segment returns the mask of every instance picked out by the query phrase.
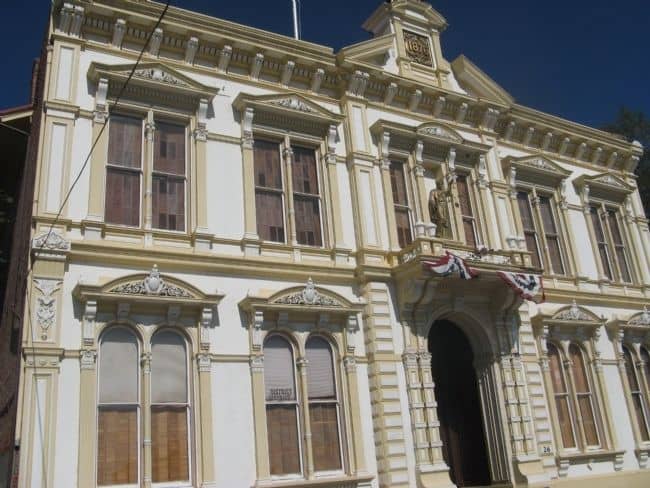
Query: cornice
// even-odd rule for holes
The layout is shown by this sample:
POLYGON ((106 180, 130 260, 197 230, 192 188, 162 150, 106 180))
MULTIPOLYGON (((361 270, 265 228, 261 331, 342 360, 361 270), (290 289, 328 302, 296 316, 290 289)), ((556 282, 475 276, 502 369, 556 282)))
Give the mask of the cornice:
MULTIPOLYGON (((339 101, 349 92, 385 110, 393 110, 395 103, 410 116, 456 123, 464 129, 490 133, 493 126, 500 141, 515 142, 508 135, 510 123, 526 128, 532 136, 525 135, 519 141, 528 151, 542 151, 568 158, 576 163, 591 162, 597 167, 633 172, 643 148, 607 133, 517 104, 503 103, 450 91, 415 79, 406 78, 371 67, 366 63, 352 60, 344 53, 361 53, 364 45, 373 49, 387 40, 380 38, 341 49, 343 61, 329 48, 197 13, 171 7, 162 26, 163 32, 162 41, 166 50, 185 54, 186 63, 173 63, 165 57, 165 63, 187 70, 195 70, 194 56, 212 64, 197 72, 221 75, 257 84, 256 76, 237 75, 226 70, 229 62, 241 67, 253 62, 257 55, 262 56, 263 69, 275 73, 278 82, 266 82, 266 86, 282 90, 288 71, 308 82, 318 75, 318 80, 311 87, 290 89, 322 97, 321 83, 339 101), (192 40, 195 51, 188 54, 188 44, 192 40), (362 78, 363 89, 359 90, 358 77, 362 78), (222 71, 220 58, 225 59, 222 71)), ((112 27, 118 19, 126 20, 124 39, 137 44, 162 10, 163 4, 130 0, 78 0, 77 4, 83 7, 86 17, 79 29, 82 38, 84 30, 100 28, 107 44, 111 43, 112 27), (98 15, 104 17, 94 25, 89 19, 98 15)), ((409 2, 409 8, 415 8, 440 16, 426 2, 409 2)), ((57 39, 79 40, 77 31, 68 33, 56 32, 57 39)), ((388 5, 381 5, 378 10, 390 8, 396 11, 407 2, 401 0, 388 5)), ((114 45, 110 50, 122 57, 129 54, 114 45)), ((83 40, 90 46, 94 41, 83 40)), ((427 21, 436 22, 433 17, 427 21)))

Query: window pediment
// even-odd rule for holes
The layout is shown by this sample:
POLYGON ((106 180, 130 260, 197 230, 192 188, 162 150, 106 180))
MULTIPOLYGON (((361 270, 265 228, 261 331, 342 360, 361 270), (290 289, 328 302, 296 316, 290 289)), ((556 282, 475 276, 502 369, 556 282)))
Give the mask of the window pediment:
POLYGON ((421 125, 416 128, 416 134, 423 136, 459 144, 463 143, 464 139, 454 130, 442 124, 427 123, 421 125))
POLYGON ((234 108, 242 113, 242 120, 245 120, 244 112, 253 113, 252 123, 295 130, 302 132, 320 135, 326 133, 330 126, 339 124, 343 119, 342 115, 332 112, 298 94, 293 93, 256 96, 244 93, 240 93, 233 103, 234 108))
POLYGON ((559 185, 561 181, 569 176, 571 172, 566 170, 556 163, 545 157, 540 155, 534 155, 515 158, 513 157, 508 157, 503 160, 502 164, 506 173, 513 168, 516 172, 516 178, 522 180, 549 185, 555 187, 559 185))
POLYGON ((593 197, 616 201, 623 201, 628 195, 634 191, 634 188, 622 179, 610 172, 606 172, 590 176, 582 175, 574 180, 574 185, 578 188, 583 189, 586 185, 589 189, 589 195, 593 197))
POLYGON ((537 329, 547 331, 551 336, 564 337, 573 337, 577 334, 580 335, 584 333, 588 335, 595 334, 597 329, 605 323, 605 319, 599 317, 594 313, 586 308, 578 305, 575 300, 570 305, 564 306, 553 312, 547 312, 545 311, 533 318, 533 322, 537 329))
MULTIPOLYGON (((160 104, 185 107, 195 109, 199 104, 200 100, 210 100, 218 93, 219 89, 202 84, 172 68, 160 62, 141 63, 135 71, 124 92, 124 96, 142 101, 154 102, 160 104)), ((111 65, 93 62, 89 67, 87 76, 91 81, 100 84, 100 80, 104 80, 108 83, 106 95, 109 99, 118 95, 133 69, 134 64, 123 64, 111 65)))
POLYGON ((74 296, 84 302, 91 300, 103 302, 137 302, 151 305, 164 303, 203 306, 210 306, 218 304, 223 295, 219 294, 205 294, 193 286, 181 280, 161 274, 155 264, 150 272, 131 275, 112 280, 102 285, 89 285, 78 283, 73 292, 74 296))

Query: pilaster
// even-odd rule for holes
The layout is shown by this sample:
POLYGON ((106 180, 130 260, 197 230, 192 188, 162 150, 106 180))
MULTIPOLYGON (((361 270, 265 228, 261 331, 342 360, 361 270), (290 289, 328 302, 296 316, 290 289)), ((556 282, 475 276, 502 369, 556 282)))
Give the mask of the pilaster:
POLYGON ((207 173, 207 130, 206 126, 208 103, 208 99, 202 99, 199 104, 199 109, 197 113, 197 123, 192 135, 194 140, 195 148, 195 179, 194 183, 196 199, 195 200, 195 227, 193 231, 193 236, 196 248, 203 250, 210 250, 210 237, 208 227, 208 213, 207 190, 208 186, 207 173))
POLYGON ((244 191, 244 235, 243 243, 245 255, 254 255, 259 254, 259 237, 257 233, 255 187, 253 137, 252 126, 254 114, 254 108, 248 107, 242 112, 242 160, 244 191))

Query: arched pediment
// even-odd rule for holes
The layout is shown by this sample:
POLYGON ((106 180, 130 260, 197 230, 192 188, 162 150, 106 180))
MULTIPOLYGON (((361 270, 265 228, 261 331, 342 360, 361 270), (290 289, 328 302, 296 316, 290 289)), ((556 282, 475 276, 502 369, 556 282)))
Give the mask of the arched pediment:
POLYGON ((134 274, 118 278, 101 285, 86 285, 81 283, 75 286, 74 295, 83 301, 89 300, 127 302, 131 301, 144 302, 181 302, 185 304, 216 304, 223 296, 219 294, 206 294, 188 283, 173 277, 161 274, 155 264, 150 272, 134 274))
POLYGON ((550 317, 552 321, 575 322, 588 322, 599 323, 603 321, 597 315, 585 308, 577 305, 575 299, 572 304, 561 308, 550 317))
POLYGON ((239 303, 244 310, 265 310, 298 309, 306 311, 312 310, 317 312, 326 311, 330 313, 345 315, 353 314, 362 310, 363 303, 353 303, 339 294, 321 287, 317 287, 310 278, 304 286, 286 288, 267 296, 249 295, 239 303))
POLYGON ((636 326, 641 326, 650 327, 650 311, 648 311, 647 307, 644 307, 643 311, 635 314, 628 320, 627 325, 636 326))

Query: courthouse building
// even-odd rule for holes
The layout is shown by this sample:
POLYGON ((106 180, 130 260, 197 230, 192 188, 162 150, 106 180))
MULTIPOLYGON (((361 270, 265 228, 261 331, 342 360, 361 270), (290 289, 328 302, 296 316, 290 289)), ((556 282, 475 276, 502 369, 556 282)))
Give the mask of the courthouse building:
POLYGON ((650 235, 633 172, 643 151, 641 144, 522 106, 468 58, 444 59, 442 41, 447 22, 428 2, 416 0, 381 2, 362 27, 373 36, 339 51, 171 6, 156 28, 164 4, 143 0, 54 0, 41 67, 41 103, 34 115, 37 147, 35 184, 15 439, 17 487, 272 487, 383 488, 477 486, 650 487, 650 235))

